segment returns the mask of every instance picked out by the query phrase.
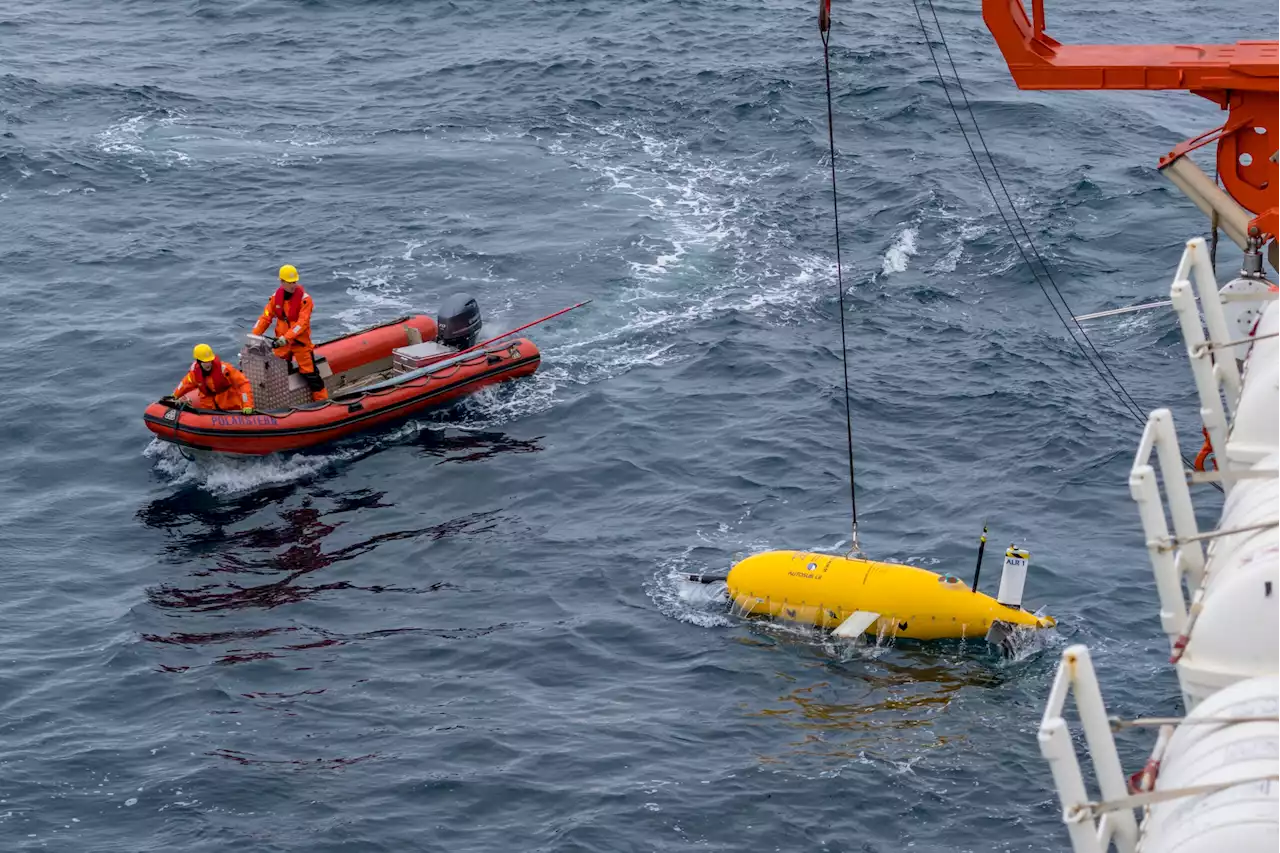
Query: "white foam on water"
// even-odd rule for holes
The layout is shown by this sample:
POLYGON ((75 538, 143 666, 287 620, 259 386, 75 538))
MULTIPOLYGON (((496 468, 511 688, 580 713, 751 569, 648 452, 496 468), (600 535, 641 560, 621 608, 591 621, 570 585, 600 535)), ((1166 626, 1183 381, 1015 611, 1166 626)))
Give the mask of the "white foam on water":
POLYGON ((621 307, 629 308, 628 314, 615 318, 612 324, 581 339, 558 345, 553 351, 561 356, 581 352, 595 359, 633 366, 649 359, 631 347, 617 348, 617 344, 656 332, 674 340, 683 329, 732 313, 760 313, 763 308, 773 320, 788 321, 816 304, 835 283, 835 263, 824 258, 798 257, 794 259, 798 268, 787 275, 770 275, 767 269, 752 288, 714 285, 707 291, 676 294, 662 294, 640 287, 620 299, 621 307), (619 352, 627 353, 627 357, 615 358, 619 352))
POLYGON ((398 274, 394 263, 390 260, 382 259, 373 262, 369 267, 347 271, 337 271, 335 275, 350 282, 345 290, 355 304, 334 315, 343 325, 347 331, 352 331, 407 314, 418 313, 412 302, 412 293, 406 282, 406 278, 398 274))
POLYGON ((248 493, 264 486, 278 485, 297 481, 313 475, 334 464, 355 458, 363 452, 354 449, 322 454, 272 454, 264 456, 240 456, 202 453, 185 456, 177 446, 154 438, 143 451, 143 456, 152 460, 155 469, 174 486, 193 485, 212 494, 221 496, 248 493))
POLYGON ((761 200, 760 183, 789 169, 791 164, 774 160, 771 155, 721 160, 694 154, 682 138, 664 138, 639 120, 613 121, 598 125, 570 115, 567 120, 581 132, 562 135, 548 143, 548 152, 567 161, 570 165, 598 176, 602 192, 612 195, 630 195, 640 200, 663 233, 632 247, 652 253, 650 259, 628 261, 634 277, 639 283, 653 285, 656 296, 668 293, 675 273, 695 270, 710 253, 723 252, 732 256, 733 272, 722 286, 753 287, 756 280, 791 279, 791 284, 801 284, 790 271, 760 270, 767 260, 775 264, 793 260, 784 248, 791 234, 770 232, 760 240, 758 217, 761 200))
POLYGON ((691 562, 688 551, 681 556, 661 563, 656 573, 645 585, 645 590, 661 614, 680 621, 706 628, 731 626, 736 623, 729 613, 726 584, 719 582, 705 584, 687 580, 685 576, 692 573, 724 574, 728 567, 716 570, 698 566, 691 562))
POLYGON ((192 120, 179 109, 156 108, 115 122, 94 136, 94 144, 101 152, 123 157, 149 181, 139 162, 148 162, 168 167, 253 159, 264 160, 278 166, 289 167, 323 162, 318 152, 344 143, 323 129, 301 126, 293 129, 283 138, 254 137, 252 129, 204 125, 192 120))
POLYGON ((487 386, 467 397, 459 417, 450 421, 450 425, 473 430, 486 430, 549 411, 559 400, 557 393, 564 383, 585 384, 571 378, 570 372, 562 365, 544 366, 534 376, 511 383, 487 386))
MULTIPOLYGON (((142 158, 165 166, 190 165, 193 159, 185 152, 162 144, 157 146, 149 137, 158 129, 169 128, 185 118, 181 112, 165 110, 152 110, 114 123, 94 136, 95 146, 100 152, 125 157, 131 160, 142 158)), ((169 136, 153 140, 158 143, 166 143, 174 141, 169 136)), ((143 171, 141 176, 150 181, 143 171)))
MULTIPOLYGON (((1112 318, 1100 318, 1085 327, 1092 337, 1098 327, 1110 337, 1120 341, 1129 342, 1139 334, 1154 330, 1159 323, 1163 322, 1171 326, 1175 324, 1172 305, 1128 314, 1118 315, 1112 318), (1114 324, 1109 329, 1106 320, 1112 320, 1114 324)), ((1168 298, 1167 293, 1142 299, 1135 303, 1160 301, 1168 298)))
POLYGON ((680 362, 692 356, 675 351, 676 343, 634 346, 577 351, 572 344, 542 349, 543 362, 537 373, 532 376, 507 385, 489 386, 468 397, 464 423, 478 429, 489 428, 542 413, 552 408, 574 389, 615 378, 641 366, 665 366, 680 362))
POLYGON ((882 259, 882 275, 888 275, 906 271, 909 259, 917 254, 918 227, 907 227, 900 231, 894 241, 886 251, 882 259))
POLYGON ((270 161, 272 165, 285 168, 317 164, 322 163, 324 158, 318 155, 309 155, 304 157, 296 156, 285 150, 279 157, 275 158, 270 161))
POLYGON ((109 126, 95 136, 98 149, 108 153, 138 155, 148 153, 139 143, 147 122, 152 114, 146 113, 126 119, 109 126))
MULTIPOLYGON (((571 117, 575 132, 560 134, 547 143, 548 152, 595 176, 601 193, 630 195, 640 199, 658 229, 631 248, 651 252, 649 260, 630 260, 630 285, 587 308, 589 331, 573 341, 538 342, 544 359, 538 373, 507 388, 491 389, 472 398, 464 416, 468 425, 485 428, 547 410, 578 386, 608 380, 640 366, 667 366, 692 356, 676 346, 684 329, 734 312, 764 315, 776 323, 800 320, 831 292, 835 279, 834 258, 795 251, 796 237, 784 229, 759 227, 760 182, 790 167, 763 157, 720 161, 692 154, 683 139, 664 139, 637 120, 596 125, 571 117), (699 275, 709 252, 717 252, 717 271, 699 275)), ((530 283, 496 274, 493 261, 405 240, 405 250, 390 257, 369 259, 362 267, 336 273, 350 282, 346 290, 354 304, 335 315, 351 331, 400 315, 428 309, 429 295, 412 286, 418 274, 451 283, 514 284, 518 288, 486 287, 487 292, 513 291, 530 283)), ((485 305, 486 322, 517 309, 513 299, 505 305, 485 305)))
POLYGON ((1067 642, 1056 629, 1015 629, 1010 636, 1009 646, 1000 664, 1004 666, 1011 666, 1038 657, 1047 650, 1065 647, 1067 642))
POLYGON ((288 137, 272 140, 273 144, 304 148, 325 147, 334 145, 337 141, 334 136, 322 129, 298 127, 293 129, 288 137))
POLYGON ((652 213, 659 218, 677 216, 677 231, 699 243, 707 243, 711 235, 694 223, 680 223, 678 213, 702 205, 705 210, 708 199, 705 191, 699 191, 697 175, 680 180, 678 163, 680 154, 678 141, 665 142, 648 133, 636 122, 615 121, 598 126, 569 115, 567 121, 597 138, 592 142, 579 145, 578 134, 565 134, 547 147, 550 153, 562 157, 575 167, 594 173, 609 182, 608 192, 634 196, 646 203, 652 213))
POLYGON ((406 254, 401 259, 412 260, 415 266, 408 277, 415 277, 420 270, 430 272, 432 279, 450 282, 453 287, 470 283, 483 284, 508 284, 528 286, 529 282, 516 277, 498 275, 495 270, 497 259, 460 255, 457 251, 440 247, 431 247, 426 243, 417 243, 412 249, 427 248, 423 252, 411 258, 406 254))
POLYGON ((932 270, 936 272, 954 272, 963 258, 967 244, 986 233, 987 228, 981 224, 972 220, 965 220, 955 229, 948 233, 947 238, 951 243, 951 247, 946 254, 934 263, 932 270))
POLYGON ((727 575, 733 564, 750 554, 768 550, 771 546, 763 540, 751 538, 740 530, 751 517, 756 506, 746 507, 733 524, 721 522, 713 530, 695 529, 693 536, 697 543, 687 546, 680 555, 660 562, 653 576, 645 585, 646 592, 659 611, 668 617, 702 627, 723 627, 742 623, 741 619, 733 613, 726 586, 723 582, 702 583, 688 580, 686 575, 697 574, 711 577, 727 575), (693 558, 694 548, 709 548, 727 554, 723 564, 709 565, 699 562, 693 558))

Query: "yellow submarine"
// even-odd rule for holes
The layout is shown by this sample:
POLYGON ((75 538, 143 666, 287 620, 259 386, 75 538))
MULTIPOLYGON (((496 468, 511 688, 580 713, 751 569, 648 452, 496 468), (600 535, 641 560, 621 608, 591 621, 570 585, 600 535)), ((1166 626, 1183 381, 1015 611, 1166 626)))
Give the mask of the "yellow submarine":
POLYGON ((976 591, 958 577, 906 565, 802 551, 770 551, 747 557, 733 566, 725 580, 736 613, 816 626, 849 640, 864 634, 920 640, 983 638, 1000 645, 1015 631, 1053 628, 1056 620, 1028 612, 1020 608, 1029 555, 1012 545, 1006 552, 999 592, 996 598, 976 591))

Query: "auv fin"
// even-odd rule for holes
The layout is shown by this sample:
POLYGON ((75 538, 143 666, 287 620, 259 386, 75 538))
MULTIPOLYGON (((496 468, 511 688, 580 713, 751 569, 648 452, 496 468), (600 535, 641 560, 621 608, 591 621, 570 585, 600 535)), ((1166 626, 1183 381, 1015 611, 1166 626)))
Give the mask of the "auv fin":
POLYGON ((832 631, 832 636, 844 638, 855 638, 861 635, 875 622, 879 619, 881 614, 872 612, 858 610, 854 612, 832 631))

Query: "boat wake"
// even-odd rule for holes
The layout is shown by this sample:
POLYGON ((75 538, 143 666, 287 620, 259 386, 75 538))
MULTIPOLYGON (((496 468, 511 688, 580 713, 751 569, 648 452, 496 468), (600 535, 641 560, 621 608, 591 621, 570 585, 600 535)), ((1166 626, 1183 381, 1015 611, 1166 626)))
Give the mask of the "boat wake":
POLYGON ((339 450, 324 454, 305 453, 275 454, 254 457, 220 455, 188 451, 154 438, 143 451, 144 456, 151 459, 155 470, 170 486, 194 486, 219 497, 248 493, 264 487, 296 482, 320 473, 338 464, 365 455, 368 451, 354 448, 339 450))

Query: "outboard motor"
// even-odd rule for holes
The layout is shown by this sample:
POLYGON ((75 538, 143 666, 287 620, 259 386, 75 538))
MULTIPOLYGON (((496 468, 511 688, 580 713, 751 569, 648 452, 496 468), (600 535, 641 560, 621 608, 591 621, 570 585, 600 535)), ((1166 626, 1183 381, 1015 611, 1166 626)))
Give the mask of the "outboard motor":
POLYGON ((437 318, 437 339, 441 344, 461 350, 474 346, 477 341, 482 322, 478 304, 474 298, 464 295, 457 295, 447 299, 441 304, 437 318))

